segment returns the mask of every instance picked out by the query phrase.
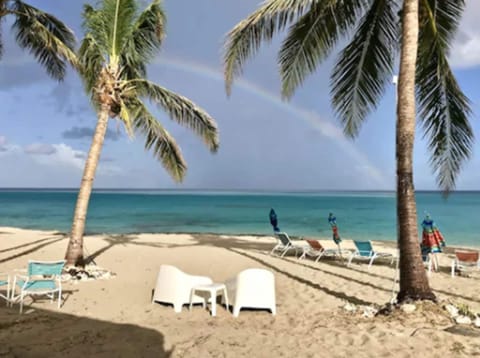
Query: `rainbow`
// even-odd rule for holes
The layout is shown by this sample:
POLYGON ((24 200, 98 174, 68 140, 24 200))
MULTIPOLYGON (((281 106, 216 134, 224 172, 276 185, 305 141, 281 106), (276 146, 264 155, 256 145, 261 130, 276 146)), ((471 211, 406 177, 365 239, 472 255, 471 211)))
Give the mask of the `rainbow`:
MULTIPOLYGON (((235 81, 234 89, 238 89, 244 91, 277 107, 308 123, 311 127, 326 137, 331 139, 338 144, 342 151, 349 155, 373 182, 377 188, 382 189, 389 188, 388 181, 382 173, 370 162, 366 156, 362 153, 348 140, 340 129, 314 112, 283 101, 275 94, 266 90, 252 82, 243 79, 239 79, 235 81)), ((152 64, 175 70, 189 73, 219 82, 223 82, 224 78, 221 70, 196 62, 188 61, 184 59, 170 56, 156 59, 152 64)))

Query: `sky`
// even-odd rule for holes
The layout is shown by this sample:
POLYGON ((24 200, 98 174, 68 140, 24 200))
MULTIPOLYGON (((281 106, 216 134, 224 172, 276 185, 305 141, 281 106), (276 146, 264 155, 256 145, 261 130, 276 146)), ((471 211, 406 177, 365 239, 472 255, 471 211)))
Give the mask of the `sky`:
MULTIPOLYGON (((147 70, 149 79, 189 98, 209 113, 217 122, 220 135, 220 147, 218 153, 211 154, 201 140, 188 130, 172 122, 164 112, 154 110, 157 119, 165 125, 180 146, 188 165, 188 171, 183 183, 175 183, 151 153, 145 151, 143 137, 128 138, 121 124, 111 119, 94 185, 98 188, 115 188, 289 190, 395 190, 395 87, 389 87, 377 110, 369 116, 356 140, 346 138, 331 109, 329 93, 329 77, 335 54, 328 59, 315 74, 309 77, 289 102, 280 100, 280 83, 275 55, 284 36, 277 36, 272 43, 263 46, 257 56, 251 59, 245 67, 244 75, 236 81, 231 96, 226 96, 222 71, 222 47, 226 32, 258 7, 260 0, 164 0, 167 17, 167 35, 163 48, 147 70)), ((17 47, 9 29, 10 19, 1 24, 5 51, 0 61, 0 187, 74 188, 79 186, 86 154, 90 145, 96 117, 77 75, 71 70, 61 84, 50 79, 30 54, 17 47)), ((480 11, 480 0, 467 0, 467 7, 455 41, 450 60, 460 85, 471 101, 474 113, 471 120, 475 135, 479 138, 480 88, 480 23, 476 18, 480 11)), ((29 3, 57 16, 74 30, 78 39, 82 39, 81 16, 83 1, 31 0, 29 3)), ((414 157, 414 177, 416 190, 433 190, 437 188, 434 175, 429 166, 429 155, 420 127, 417 132, 414 157)), ((480 190, 480 140, 474 144, 472 157, 464 167, 458 179, 457 190, 480 190)))

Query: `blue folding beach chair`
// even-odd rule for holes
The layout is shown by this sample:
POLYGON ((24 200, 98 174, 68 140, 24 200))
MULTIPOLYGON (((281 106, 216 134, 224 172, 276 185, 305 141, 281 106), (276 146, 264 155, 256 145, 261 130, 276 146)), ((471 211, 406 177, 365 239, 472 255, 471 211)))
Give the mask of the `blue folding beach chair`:
POLYGON ((20 313, 22 313, 24 300, 25 296, 44 295, 50 297, 53 304, 55 294, 58 293, 58 309, 61 305, 61 296, 62 292, 61 281, 61 275, 65 260, 57 261, 33 261, 31 260, 28 262, 27 275, 15 275, 13 283, 11 298, 11 304, 13 304, 15 300, 20 300, 20 313), (18 286, 20 290, 19 294, 15 297, 15 290, 18 286))
POLYGON ((357 249, 353 252, 351 254, 348 261, 347 266, 350 266, 351 262, 355 258, 366 260, 369 260, 368 270, 376 258, 391 258, 391 263, 393 263, 396 257, 396 256, 390 253, 380 252, 374 251, 371 241, 358 241, 354 240, 354 243, 357 249))

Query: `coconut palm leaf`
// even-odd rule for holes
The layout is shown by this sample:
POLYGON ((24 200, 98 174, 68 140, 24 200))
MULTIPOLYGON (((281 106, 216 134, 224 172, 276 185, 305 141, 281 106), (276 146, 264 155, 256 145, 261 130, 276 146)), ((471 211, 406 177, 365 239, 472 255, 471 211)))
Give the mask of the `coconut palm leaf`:
POLYGON ((12 12, 15 14, 16 19, 12 26, 19 46, 30 51, 38 61, 46 70, 49 75, 56 79, 61 80, 65 76, 66 68, 65 62, 69 62, 72 66, 77 67, 77 60, 74 52, 75 38, 73 32, 55 17, 21 1, 17 0, 13 2, 12 12))
POLYGON ((284 29, 290 23, 306 12, 312 5, 320 0, 271 0, 263 3, 261 7, 236 26, 228 33, 225 45, 224 63, 224 67, 227 94, 230 94, 234 78, 238 76, 242 73, 242 69, 247 59, 256 53, 262 42, 269 42, 275 33, 284 29))
POLYGON ((161 162, 163 166, 176 181, 182 181, 187 169, 187 165, 177 144, 173 138, 169 133, 155 118, 148 110, 144 104, 139 99, 135 99, 127 105, 131 117, 134 128, 145 137, 145 149, 153 151, 154 156, 161 162))
POLYGON ((360 0, 356 1, 325 1, 313 3, 310 9, 292 25, 279 53, 279 63, 282 80, 282 97, 290 98, 298 86, 302 84, 305 78, 316 70, 317 66, 325 60, 341 37, 356 23, 358 15, 365 6, 365 1, 360 0))
POLYGON ((121 54, 121 62, 125 79, 129 79, 145 77, 146 73, 145 62, 150 61, 155 55, 160 48, 165 34, 166 17, 159 0, 155 0, 139 15, 130 32, 126 37, 121 54))
POLYGON ((389 0, 374 0, 371 7, 363 17, 355 35, 349 44, 340 54, 331 77, 332 91, 332 103, 337 114, 344 126, 344 131, 348 136, 355 137, 358 133, 361 125, 366 117, 377 105, 392 74, 396 51, 395 44, 399 34, 396 3, 389 0))
POLYGON ((83 82, 84 82, 87 93, 91 93, 99 76, 104 63, 107 61, 102 51, 96 40, 91 34, 86 34, 83 40, 80 48, 78 52, 78 58, 81 65, 80 71, 83 82))
POLYGON ((163 110, 167 112, 171 118, 181 125, 192 129, 209 147, 211 151, 217 151, 219 143, 217 127, 214 121, 209 114, 188 99, 165 88, 146 80, 138 80, 129 81, 136 86, 139 96, 148 98, 160 106, 163 110))
POLYGON ((421 8, 421 23, 419 37, 419 49, 417 58, 416 89, 419 108, 419 119, 424 131, 424 136, 429 138, 429 148, 432 152, 430 162, 436 174, 438 185, 446 192, 454 188, 456 178, 464 162, 470 157, 474 139, 474 135, 467 118, 471 113, 470 102, 461 90, 452 72, 447 60, 449 47, 457 28, 460 17, 465 5, 463 1, 451 0, 422 0, 420 4, 421 8))

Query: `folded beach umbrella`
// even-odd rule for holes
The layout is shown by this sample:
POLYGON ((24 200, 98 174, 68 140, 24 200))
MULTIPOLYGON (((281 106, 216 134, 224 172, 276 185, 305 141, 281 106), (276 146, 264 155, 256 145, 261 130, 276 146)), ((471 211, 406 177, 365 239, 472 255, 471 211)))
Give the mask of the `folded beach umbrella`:
POLYGON ((428 213, 427 213, 421 225, 423 229, 422 236, 422 242, 421 244, 422 254, 435 253, 442 252, 442 249, 445 245, 445 241, 441 233, 433 220, 428 213))
POLYGON ((338 231, 338 227, 336 221, 336 217, 332 214, 334 213, 329 213, 328 221, 332 229, 333 241, 338 245, 340 244, 342 240, 341 239, 338 231))
POLYGON ((280 230, 278 226, 278 221, 277 216, 273 208, 271 208, 269 215, 270 222, 273 228, 274 232, 280 232, 280 230))

